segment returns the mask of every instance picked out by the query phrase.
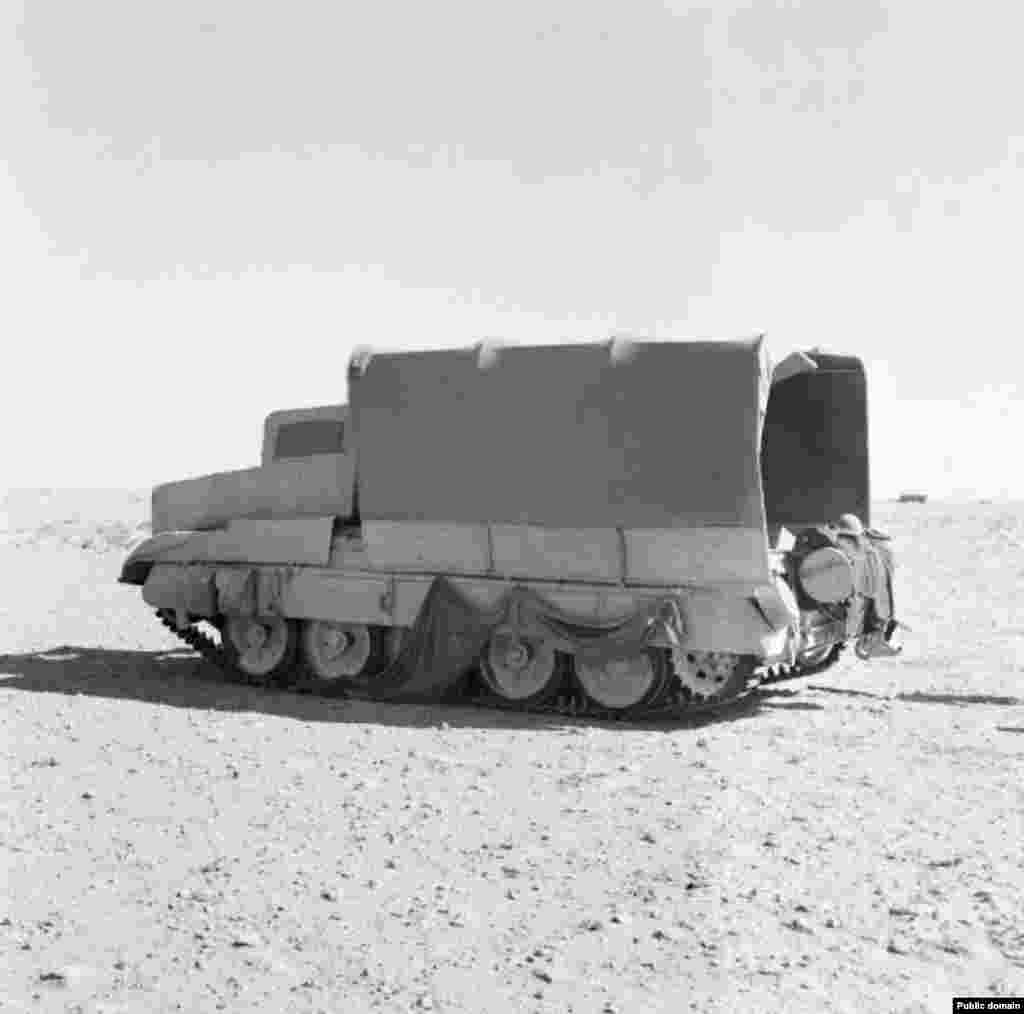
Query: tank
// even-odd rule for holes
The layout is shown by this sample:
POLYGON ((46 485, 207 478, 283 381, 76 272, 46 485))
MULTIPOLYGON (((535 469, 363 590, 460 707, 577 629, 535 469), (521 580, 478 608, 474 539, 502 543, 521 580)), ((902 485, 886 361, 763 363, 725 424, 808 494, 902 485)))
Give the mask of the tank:
POLYGON ((128 554, 119 580, 137 586, 163 623, 238 681, 383 700, 436 700, 627 719, 677 715, 723 705, 764 682, 823 671, 851 644, 861 660, 895 653, 891 546, 887 537, 870 526, 866 380, 860 360, 812 350, 772 362, 763 338, 735 341, 625 341, 533 347, 486 344, 460 349, 360 352, 349 361, 347 403, 272 413, 265 422, 260 466, 159 485, 152 496, 153 536, 128 554))

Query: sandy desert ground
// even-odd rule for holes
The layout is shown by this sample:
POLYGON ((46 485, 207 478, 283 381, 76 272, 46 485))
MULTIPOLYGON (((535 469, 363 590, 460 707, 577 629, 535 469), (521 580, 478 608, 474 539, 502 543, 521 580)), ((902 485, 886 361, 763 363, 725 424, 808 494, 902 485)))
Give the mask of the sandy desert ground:
POLYGON ((228 686, 160 629, 136 590, 115 584, 124 546, 149 511, 145 494, 10 490, 0 506, 0 685, 4 751, 0 1010, 20 1012, 394 1011, 483 1012, 949 1012, 951 995, 1024 996, 1024 504, 880 504, 874 522, 892 533, 899 556, 898 606, 911 628, 904 657, 866 665, 850 660, 824 675, 764 690, 716 721, 633 728, 439 707, 379 706, 228 686))

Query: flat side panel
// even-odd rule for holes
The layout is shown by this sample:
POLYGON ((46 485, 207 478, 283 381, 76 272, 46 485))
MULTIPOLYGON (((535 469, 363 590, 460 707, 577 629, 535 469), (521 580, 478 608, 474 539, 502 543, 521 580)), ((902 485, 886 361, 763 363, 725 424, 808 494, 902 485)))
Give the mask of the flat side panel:
POLYGON ((297 574, 289 585, 282 602, 283 612, 288 615, 309 619, 341 621, 388 625, 394 622, 391 613, 384 607, 389 584, 388 578, 365 575, 333 575, 329 573, 308 571, 297 574))
POLYGON ((773 628, 760 613, 752 598, 717 592, 693 591, 684 599, 684 616, 687 646, 700 650, 735 652, 745 654, 771 655, 779 651, 776 642, 784 644, 786 633, 773 628))
POLYGON ((495 573, 503 576, 553 580, 584 580, 617 582, 623 579, 623 555, 621 534, 615 529, 550 529, 533 526, 494 525, 491 529, 495 573))
POLYGON ((372 568, 378 570, 420 571, 465 574, 487 574, 490 569, 490 552, 488 528, 482 524, 420 523, 407 522, 364 521, 362 526, 367 558, 372 568))
POLYGON ((330 558, 333 518, 312 518, 271 522, 245 521, 232 522, 225 530, 193 533, 175 538, 154 539, 145 557, 164 563, 206 562, 267 564, 326 565, 330 558))
POLYGON ((722 582, 763 583, 770 584, 772 580, 766 537, 763 531, 756 529, 732 528, 699 528, 695 529, 625 529, 627 583, 678 585, 688 584, 705 586, 722 582))
POLYGON ((326 566, 330 557, 334 521, 333 517, 291 519, 276 521, 246 520, 231 521, 225 532, 210 533, 215 546, 237 547, 238 559, 244 561, 264 559, 267 563, 287 563, 326 566))
POLYGON ((375 354, 352 364, 349 382, 352 434, 359 463, 361 516, 365 519, 387 521, 516 524, 555 529, 692 527, 708 525, 763 527, 759 448, 760 416, 765 391, 761 341, 743 342, 647 342, 502 348, 484 355, 475 349, 375 354))
POLYGON ((153 532, 212 529, 238 518, 274 520, 302 517, 340 516, 347 517, 352 514, 354 489, 354 458, 347 454, 331 454, 302 459, 275 461, 258 468, 220 473, 161 485, 154 489, 152 497, 153 532))
POLYGON ((212 616, 215 611, 215 600, 212 581, 214 570, 210 567, 157 564, 152 568, 142 589, 143 600, 153 608, 182 609, 197 615, 212 616))

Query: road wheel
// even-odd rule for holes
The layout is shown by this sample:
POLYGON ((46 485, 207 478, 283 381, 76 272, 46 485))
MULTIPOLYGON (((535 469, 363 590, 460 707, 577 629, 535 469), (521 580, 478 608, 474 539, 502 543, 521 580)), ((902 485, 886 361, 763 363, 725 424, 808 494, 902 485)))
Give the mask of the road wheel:
POLYGON ((523 637, 510 628, 498 628, 492 634, 483 652, 480 667, 482 679, 491 692, 505 701, 525 705, 538 703, 550 699, 564 683, 565 663, 560 653, 556 651, 550 641, 542 638, 523 637))
POLYGON ((582 691, 590 701, 602 708, 618 712, 625 712, 654 704, 666 687, 671 671, 665 650, 649 649, 631 657, 608 660, 599 664, 588 663, 577 657, 575 661, 575 677, 582 691))
POLYGON ((247 682, 261 685, 287 678, 293 669, 297 651, 297 628, 294 621, 283 617, 256 617, 228 616, 221 627, 223 644, 232 665, 247 682))
POLYGON ((345 684, 369 688, 398 656, 407 628, 389 627, 321 620, 311 620, 302 625, 302 649, 303 657, 314 680, 323 685, 345 684))

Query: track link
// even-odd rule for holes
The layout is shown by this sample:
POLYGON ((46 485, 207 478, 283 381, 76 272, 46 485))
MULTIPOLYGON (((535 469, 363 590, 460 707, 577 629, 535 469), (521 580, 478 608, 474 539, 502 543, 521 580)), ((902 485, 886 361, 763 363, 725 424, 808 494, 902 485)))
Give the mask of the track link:
MULTIPOLYGON (((634 724, 666 721, 712 715, 747 698, 766 678, 746 659, 721 693, 709 698, 694 694, 673 674, 664 693, 651 705, 620 711, 600 707, 586 697, 577 687, 567 686, 565 690, 548 701, 526 705, 508 701, 492 693, 473 671, 456 682, 453 690, 437 700, 457 706, 468 706, 519 713, 634 724)), ((230 683, 248 685, 265 685, 253 682, 238 671, 231 651, 192 622, 180 629, 167 610, 156 610, 157 616, 165 627, 219 670, 230 683)), ((319 692, 303 663, 298 662, 286 682, 277 684, 301 692, 319 692)), ((381 700, 357 687, 334 685, 326 696, 366 700, 381 700)), ((392 703, 406 703, 401 699, 388 698, 392 703)))
POLYGON ((219 669, 234 682, 248 682, 235 670, 231 654, 219 643, 200 629, 197 623, 191 623, 180 629, 166 610, 156 610, 157 617, 166 628, 186 644, 219 669))

